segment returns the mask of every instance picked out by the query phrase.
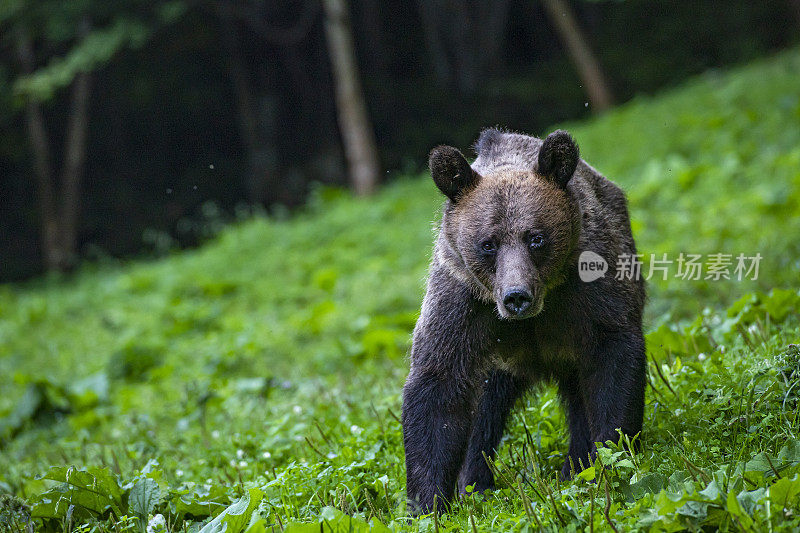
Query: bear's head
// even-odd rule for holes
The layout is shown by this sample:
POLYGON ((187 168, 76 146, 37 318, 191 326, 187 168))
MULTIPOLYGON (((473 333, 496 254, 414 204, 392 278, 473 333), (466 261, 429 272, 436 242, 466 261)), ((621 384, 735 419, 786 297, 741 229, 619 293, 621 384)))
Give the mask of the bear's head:
POLYGON ((479 175, 456 148, 441 145, 431 152, 429 163, 433 180, 448 200, 442 224, 442 230, 448 249, 440 252, 440 259, 457 278, 469 284, 476 295, 488 303, 494 303, 501 319, 525 319, 536 315, 544 308, 547 291, 565 281, 564 268, 576 245, 580 228, 580 217, 577 203, 566 187, 575 172, 579 159, 579 148, 567 132, 557 130, 545 139, 539 151, 537 170, 524 170, 506 166, 479 175))

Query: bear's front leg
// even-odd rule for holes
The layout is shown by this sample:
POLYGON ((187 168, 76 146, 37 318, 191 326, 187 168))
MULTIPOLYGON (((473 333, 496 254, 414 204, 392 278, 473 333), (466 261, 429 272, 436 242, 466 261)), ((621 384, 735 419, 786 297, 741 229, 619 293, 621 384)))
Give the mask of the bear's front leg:
POLYGON ((585 407, 585 391, 576 371, 559 380, 559 391, 566 414, 570 435, 569 451, 561 470, 561 479, 570 479, 574 472, 579 472, 590 465, 593 445, 585 407))
POLYGON ((438 501, 436 510, 445 511, 454 491, 457 476, 463 460, 468 436, 470 432, 473 393, 465 384, 446 376, 429 371, 417 371, 413 369, 404 387, 402 416, 407 473, 407 494, 412 513, 417 514, 433 512, 435 497, 438 501))
POLYGON ((463 461, 472 422, 481 372, 479 368, 484 366, 492 334, 489 322, 493 317, 492 310, 474 299, 469 289, 441 268, 433 268, 421 314, 414 331, 411 353, 411 370, 403 391, 403 412, 402 417, 407 473, 407 494, 411 511, 416 514, 433 511, 434 497, 438 500, 437 509, 444 511, 455 490, 457 476, 463 461))
POLYGON ((641 330, 616 332, 603 337, 593 350, 591 365, 581 373, 581 386, 589 432, 592 443, 611 441, 615 442, 619 440, 618 427, 626 435, 632 438, 642 430, 646 377, 646 360, 644 339, 641 330))
POLYGON ((486 461, 486 457, 493 459, 505 428, 508 417, 516 401, 522 394, 527 386, 524 380, 505 371, 493 370, 485 382, 479 403, 477 415, 473 425, 464 464, 459 475, 458 485, 460 493, 465 493, 467 485, 473 485, 474 491, 481 493, 488 489, 494 489, 493 474, 486 461))

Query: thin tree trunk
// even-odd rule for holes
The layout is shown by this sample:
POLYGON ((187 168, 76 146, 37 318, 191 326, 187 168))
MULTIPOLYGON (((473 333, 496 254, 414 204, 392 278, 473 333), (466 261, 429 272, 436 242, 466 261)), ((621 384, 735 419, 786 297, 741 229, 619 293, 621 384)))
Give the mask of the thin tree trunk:
POLYGON ((33 167, 39 199, 39 206, 41 221, 41 229, 42 243, 45 265, 48 270, 55 269, 60 262, 62 254, 60 250, 58 229, 59 225, 52 180, 52 173, 49 152, 49 145, 41 111, 40 104, 30 100, 26 106, 26 116, 27 132, 33 155, 33 167))
POLYGON ((572 60, 585 87, 593 109, 597 112, 601 112, 610 108, 613 103, 613 98, 607 82, 598 62, 578 25, 567 1, 563 0, 542 0, 545 7, 560 37, 566 46, 572 60))
POLYGON ((325 11, 325 29, 333 73, 339 122, 349 167, 350 183, 356 194, 361 195, 371 194, 376 189, 379 173, 379 164, 374 135, 368 116, 359 77, 347 8, 346 0, 323 0, 325 11))
MULTIPOLYGON (((56 269, 61 262, 62 254, 60 249, 59 228, 59 216, 57 211, 54 187, 52 182, 53 174, 50 150, 50 145, 40 103, 32 98, 28 98, 25 110, 27 134, 33 158, 33 171, 39 198, 42 244, 45 267, 49 270, 56 269)), ((17 53, 24 72, 29 75, 35 71, 35 58, 31 41, 26 32, 20 28, 17 34, 17 53)))
MULTIPOLYGON (((92 76, 90 72, 79 72, 73 82, 71 97, 71 107, 65 140, 64 159, 61 177, 62 194, 60 216, 61 264, 56 267, 60 270, 67 270, 73 267, 77 260, 77 240, 79 220, 81 184, 85 168, 89 119, 89 105, 92 76)), ((87 18, 81 22, 79 37, 84 38, 90 33, 91 25, 87 18)))
POLYGON ((66 135, 65 156, 61 182, 62 186, 61 223, 61 243, 63 255, 61 269, 68 269, 75 265, 77 257, 77 241, 80 207, 81 182, 84 174, 87 151, 87 141, 89 120, 88 116, 92 74, 85 72, 80 72, 76 77, 73 83, 72 100, 72 108, 66 135))
MULTIPOLYGON (((65 139, 64 157, 60 185, 56 182, 51 160, 50 146, 40 102, 29 96, 26 105, 26 121, 29 140, 33 154, 33 164, 40 204, 42 231, 42 242, 45 267, 49 270, 65 271, 73 267, 77 257, 77 241, 80 200, 80 186, 84 171, 89 120, 88 115, 91 81, 91 73, 79 72, 73 81, 70 112, 65 139)), ((17 35, 17 47, 19 59, 26 74, 32 74, 35 69, 35 58, 31 40, 21 28, 17 35)), ((90 32, 90 23, 86 20, 81 23, 80 36, 84 37, 90 32)))

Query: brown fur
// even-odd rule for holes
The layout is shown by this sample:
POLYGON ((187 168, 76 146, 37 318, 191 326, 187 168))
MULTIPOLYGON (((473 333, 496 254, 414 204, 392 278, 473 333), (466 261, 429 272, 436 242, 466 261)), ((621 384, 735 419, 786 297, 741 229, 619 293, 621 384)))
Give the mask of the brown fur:
POLYGON ((566 132, 554 132, 545 141, 527 136, 486 129, 475 146, 479 155, 470 167, 454 147, 437 147, 430 155, 433 180, 447 197, 422 309, 414 334, 410 374, 405 387, 403 416, 407 466, 409 501, 419 510, 429 510, 435 495, 447 502, 458 476, 460 489, 473 482, 480 491, 494 483, 482 454, 493 455, 513 401, 539 379, 556 379, 567 411, 572 438, 562 474, 567 476, 593 453, 593 443, 617 438, 616 427, 633 437, 641 428, 644 387, 644 343, 640 326, 645 294, 642 281, 613 279, 618 255, 636 253, 623 192, 578 157, 578 148, 566 132), (607 261, 610 268, 605 277, 587 284, 578 279, 578 255, 585 250, 595 251, 607 261))

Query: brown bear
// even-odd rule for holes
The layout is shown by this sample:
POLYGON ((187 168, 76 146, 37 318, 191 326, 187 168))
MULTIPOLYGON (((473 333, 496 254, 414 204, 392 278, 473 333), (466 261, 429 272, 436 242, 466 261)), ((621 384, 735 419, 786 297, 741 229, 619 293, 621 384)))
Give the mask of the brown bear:
POLYGON ((483 455, 493 458, 514 402, 539 380, 555 380, 566 412, 570 433, 569 449, 560 474, 566 479, 586 466, 596 451, 594 443, 619 440, 618 429, 632 437, 641 432, 647 365, 641 319, 645 300, 644 282, 634 269, 627 273, 613 272, 621 257, 637 265, 626 200, 622 191, 579 157, 578 146, 567 132, 557 130, 545 139, 490 129, 483 131, 476 145, 477 158, 471 166, 456 148, 441 145, 430 153, 429 165, 434 182, 447 198, 430 268, 427 290, 413 337, 410 372, 403 390, 403 426, 407 473, 407 496, 413 513, 431 512, 435 497, 444 510, 457 487, 462 493, 469 484, 478 492, 493 487, 493 476, 483 455), (596 280, 582 281, 578 262, 582 252, 593 252, 592 257, 612 267, 596 280))

